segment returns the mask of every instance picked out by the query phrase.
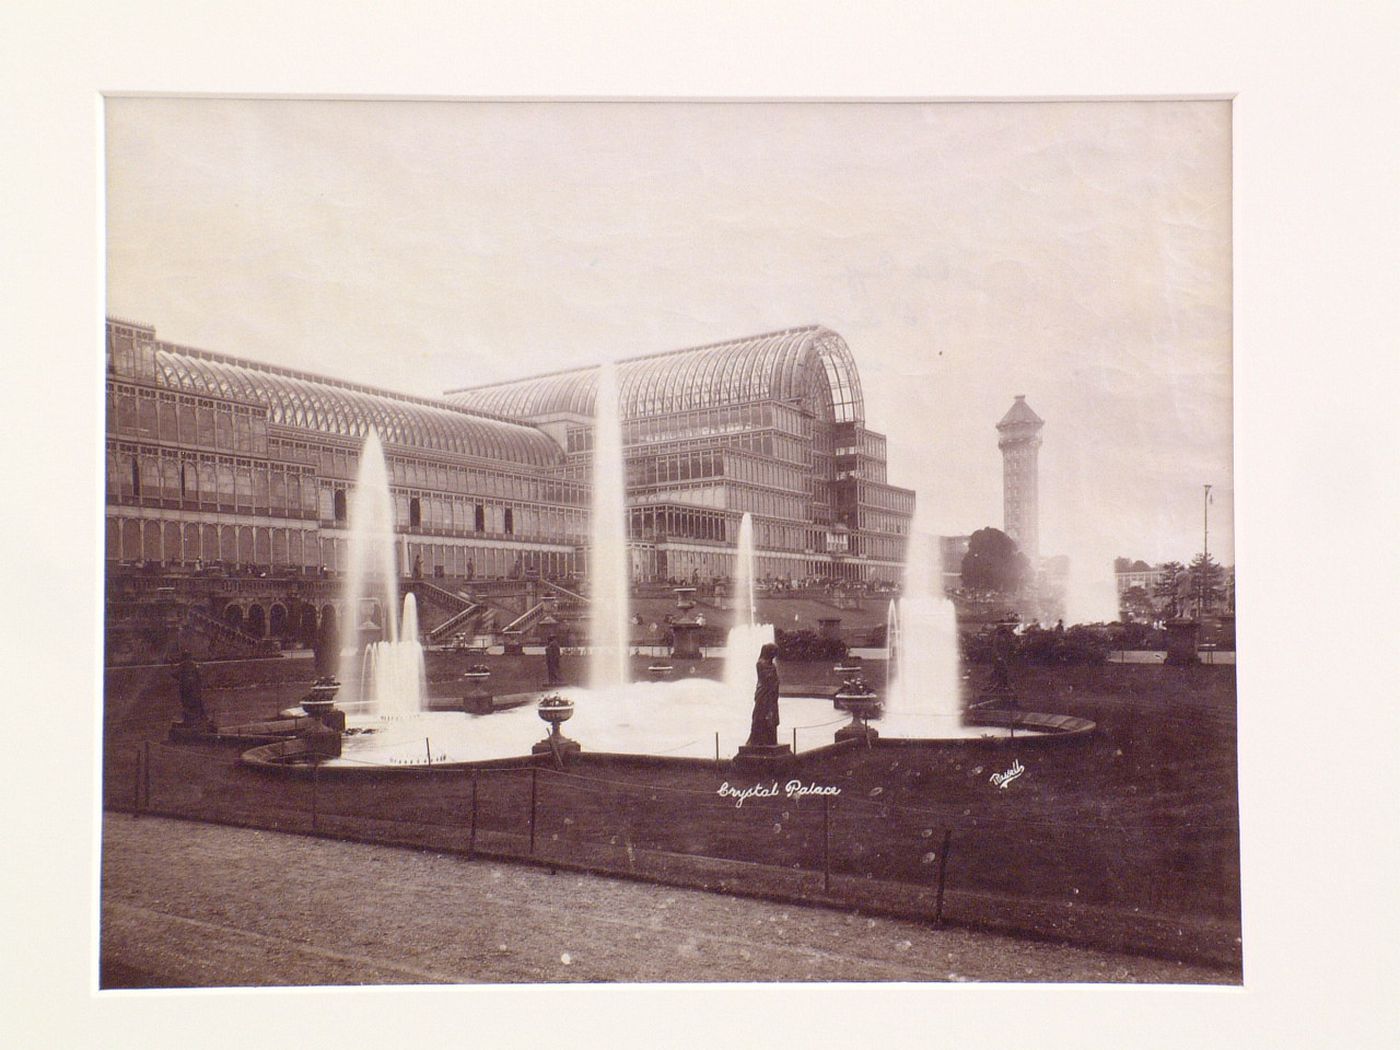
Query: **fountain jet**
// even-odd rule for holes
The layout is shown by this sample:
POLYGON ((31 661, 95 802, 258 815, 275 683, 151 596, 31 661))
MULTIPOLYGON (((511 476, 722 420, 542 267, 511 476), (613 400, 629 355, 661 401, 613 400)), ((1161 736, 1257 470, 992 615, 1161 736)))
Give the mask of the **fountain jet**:
POLYGON ((1120 617, 1116 580, 1112 559, 1089 549, 1085 545, 1071 553, 1065 598, 1065 619, 1068 624, 1107 623, 1116 622, 1120 617))
POLYGON ((626 540, 625 477, 616 368, 611 362, 599 367, 594 410, 593 475, 589 564, 591 643, 588 672, 591 689, 615 688, 629 682, 630 578, 626 540))
POLYGON ((376 431, 371 427, 362 448, 355 487, 350 494, 348 565, 343 595, 354 653, 360 659, 359 700, 368 702, 371 712, 386 718, 415 715, 424 709, 424 663, 414 596, 407 594, 400 609, 392 502, 382 445, 376 431), (376 608, 380 619, 376 624, 371 617, 376 608))
POLYGON ((775 641, 775 631, 771 624, 758 624, 754 583, 754 534, 752 516, 746 511, 741 519, 737 541, 733 596, 734 622, 727 635, 723 680, 728 693, 747 699, 751 697, 755 682, 755 668, 762 645, 775 641))
POLYGON ((896 602, 891 602, 887 625, 890 682, 886 706, 887 715, 937 719, 940 726, 956 724, 962 713, 958 637, 954 606, 941 589, 941 569, 933 555, 934 538, 922 530, 922 501, 917 502, 908 537, 902 595, 896 602))

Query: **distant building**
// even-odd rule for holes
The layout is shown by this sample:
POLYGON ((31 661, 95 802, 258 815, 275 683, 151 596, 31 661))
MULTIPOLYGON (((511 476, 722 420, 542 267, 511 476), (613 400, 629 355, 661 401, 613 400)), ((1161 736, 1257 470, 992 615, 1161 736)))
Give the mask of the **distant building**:
POLYGON ((1142 587, 1151 596, 1157 584, 1164 576, 1161 566, 1143 569, 1135 567, 1129 570, 1115 572, 1117 591, 1120 596, 1133 587, 1142 587))
POLYGON ((1040 432, 1045 422, 1028 406, 1024 395, 1017 395, 1012 406, 997 425, 999 436, 998 445, 1003 455, 1004 532, 1013 538, 1033 566, 1039 564, 1038 505, 1038 451, 1041 444, 1040 432))
MULTIPOLYGON (((892 582, 900 580, 915 494, 886 480, 886 436, 869 428, 855 360, 843 339, 832 330, 813 325, 620 361, 617 374, 626 472, 628 542, 635 577, 642 579, 707 579, 730 574, 740 518, 749 511, 754 524, 758 576, 892 582)), ((586 367, 448 392, 445 399, 466 411, 509 419, 551 436, 563 452, 562 475, 588 486, 591 466, 596 367, 586 367)))

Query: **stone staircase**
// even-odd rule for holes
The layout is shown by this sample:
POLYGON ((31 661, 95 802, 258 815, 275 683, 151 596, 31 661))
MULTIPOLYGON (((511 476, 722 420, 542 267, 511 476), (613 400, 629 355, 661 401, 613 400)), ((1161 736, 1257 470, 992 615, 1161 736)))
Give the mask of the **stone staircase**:
POLYGON ((515 632, 523 634, 536 625, 543 617, 545 613, 551 610, 553 603, 541 601, 532 606, 528 610, 505 627, 502 632, 515 632))
POLYGON ((430 628, 424 636, 428 643, 439 643, 457 633, 478 633, 491 610, 484 604, 472 601, 443 587, 425 580, 414 580, 409 587, 420 601, 447 611, 447 617, 430 628))
POLYGON ((211 615, 196 607, 191 606, 186 609, 186 621, 189 626, 202 633, 221 646, 233 649, 246 651, 247 655, 266 656, 278 655, 279 650, 277 640, 269 638, 257 638, 211 615))
POLYGON ((429 642, 439 642, 457 633, 481 633, 476 629, 481 627, 484 616, 491 611, 485 605, 469 603, 467 607, 454 614, 428 632, 426 637, 429 642))

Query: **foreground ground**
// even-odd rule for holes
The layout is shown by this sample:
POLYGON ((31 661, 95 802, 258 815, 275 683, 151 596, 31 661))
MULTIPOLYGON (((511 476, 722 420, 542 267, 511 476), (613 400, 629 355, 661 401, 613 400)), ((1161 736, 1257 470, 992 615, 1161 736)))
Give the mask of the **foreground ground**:
MULTIPOLYGON (((237 748, 169 744, 163 740, 175 705, 166 668, 136 669, 107 676, 104 802, 110 811, 140 806, 148 812, 278 831, 312 831, 364 842, 524 858, 600 874, 648 877, 664 883, 923 919, 936 913, 939 881, 946 876, 945 918, 960 926, 1240 969, 1238 816, 1235 800, 1234 667, 1171 668, 1116 665, 1021 669, 1015 683, 1030 709, 1088 717, 1099 725, 1092 739, 1050 748, 1003 740, 924 749, 861 749, 805 759, 793 775, 841 790, 835 799, 752 798, 739 808, 720 794, 726 784, 753 785, 728 768, 622 763, 585 752, 569 770, 496 769, 477 777, 446 769, 313 779, 266 775, 237 764, 237 748), (1004 789, 991 776, 1014 767, 1023 772, 1004 789)), ((305 693, 306 660, 205 667, 210 705, 221 725, 268 715, 305 693)), ((491 660, 498 689, 529 688, 540 660, 530 657, 491 660)), ((451 656, 428 661, 435 692, 461 691, 463 662, 451 656)), ((783 664, 784 684, 829 682, 831 665, 783 664)))
POLYGON ((102 978, 103 988, 526 982, 981 981, 1047 982, 1233 983, 1231 971, 822 909, 742 899, 725 895, 407 850, 155 818, 108 814, 103 823, 102 978))

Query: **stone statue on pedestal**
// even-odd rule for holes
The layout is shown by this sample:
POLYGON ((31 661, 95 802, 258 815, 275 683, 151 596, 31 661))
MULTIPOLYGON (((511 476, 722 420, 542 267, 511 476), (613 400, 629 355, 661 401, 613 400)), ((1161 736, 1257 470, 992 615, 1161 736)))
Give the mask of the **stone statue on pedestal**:
POLYGON ((546 679, 549 686, 560 685, 562 681, 561 672, 561 648, 556 636, 550 636, 545 648, 546 679))
POLYGON ((762 647, 756 667, 757 679, 750 735, 747 742, 748 746, 777 746, 777 729, 779 722, 779 678, 775 663, 777 645, 769 643, 762 647))
POLYGON ((202 702, 202 683, 199 669, 190 652, 183 651, 176 666, 171 672, 172 677, 176 680, 182 712, 182 721, 185 726, 196 727, 206 727, 209 721, 202 702))

